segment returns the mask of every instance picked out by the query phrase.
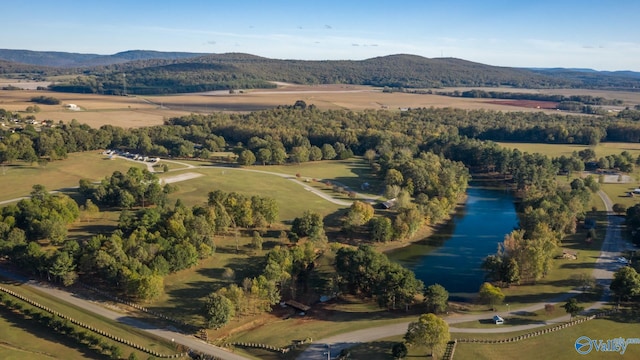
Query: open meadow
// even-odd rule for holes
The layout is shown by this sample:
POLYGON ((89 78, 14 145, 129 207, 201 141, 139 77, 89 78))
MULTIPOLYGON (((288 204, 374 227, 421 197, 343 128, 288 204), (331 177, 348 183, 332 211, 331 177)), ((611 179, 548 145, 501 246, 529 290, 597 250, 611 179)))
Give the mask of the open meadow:
POLYGON ((43 166, 37 165, 29 165, 22 162, 0 165, 0 180, 2 184, 0 191, 0 201, 4 201, 30 195, 33 185, 38 184, 44 185, 49 191, 79 186, 79 180, 84 178, 94 181, 98 181, 117 170, 125 172, 129 167, 145 167, 145 165, 138 162, 116 159, 111 160, 106 156, 97 151, 92 152, 72 153, 64 160, 50 162, 43 166))
MULTIPOLYGON (((70 122, 73 118, 94 127, 108 124, 129 128, 163 124, 164 119, 194 113, 229 112, 247 112, 272 108, 282 105, 292 105, 299 99, 323 109, 346 109, 358 111, 386 109, 394 111, 405 108, 449 107, 473 110, 480 109, 503 111, 532 111, 557 112, 556 110, 549 110, 495 103, 495 99, 480 99, 449 97, 431 94, 414 94, 397 92, 387 93, 376 87, 349 85, 296 85, 279 83, 278 89, 253 89, 231 94, 227 91, 219 91, 159 96, 113 96, 93 94, 80 94, 37 91, 27 83, 14 83, 29 90, 0 90, 0 108, 13 111, 24 111, 27 106, 35 105, 29 100, 36 96, 51 96, 62 100, 60 105, 38 105, 42 111, 33 114, 38 121, 47 120, 70 122), (64 104, 74 104, 80 107, 78 111, 66 109, 64 104)), ((535 90, 508 88, 491 88, 492 91, 518 92, 529 92, 536 91, 549 94, 601 96, 608 99, 619 99, 624 101, 623 107, 640 104, 640 93, 597 90, 564 89, 542 90, 535 90)), ((432 91, 452 91, 456 89, 432 89, 432 91)))
MULTIPOLYGON (((4 359, 13 356, 17 359, 28 358, 48 358, 71 359, 91 358, 106 359, 95 352, 87 352, 87 349, 80 347, 70 339, 42 326, 35 320, 26 321, 20 319, 20 315, 11 312, 4 307, 0 307, 0 348, 0 355, 5 351, 8 357, 1 357, 4 359), (35 335, 32 342, 24 341, 30 337, 22 338, 27 332, 35 335), (57 346, 50 346, 50 342, 56 342, 57 346), (69 352, 67 356, 65 350, 69 352)), ((101 317, 90 312, 52 298, 34 288, 22 286, 4 278, 0 278, 0 282, 3 287, 20 294, 46 307, 118 337, 126 339, 134 343, 163 354, 174 354, 178 352, 174 344, 150 335, 142 330, 134 329, 124 324, 101 317)), ((118 344, 122 349, 124 354, 135 352, 139 358, 146 355, 123 344, 118 344)), ((127 313, 123 312, 123 316, 127 313)))

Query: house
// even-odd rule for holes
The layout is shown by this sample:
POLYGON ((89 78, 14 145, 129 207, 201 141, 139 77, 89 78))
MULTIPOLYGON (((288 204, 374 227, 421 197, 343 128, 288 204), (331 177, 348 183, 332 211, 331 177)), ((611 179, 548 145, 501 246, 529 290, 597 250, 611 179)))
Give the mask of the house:
POLYGON ((493 318, 493 320, 494 324, 499 325, 504 324, 504 319, 501 317, 497 315, 496 314, 493 318))
POLYGON ((73 104, 69 103, 71 104, 66 104, 65 107, 69 110, 77 111, 81 109, 75 104, 73 104))

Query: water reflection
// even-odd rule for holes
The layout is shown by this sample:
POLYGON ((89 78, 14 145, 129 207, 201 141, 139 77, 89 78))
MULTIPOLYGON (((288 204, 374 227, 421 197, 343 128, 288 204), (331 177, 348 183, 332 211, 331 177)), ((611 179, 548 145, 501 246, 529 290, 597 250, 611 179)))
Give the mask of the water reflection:
POLYGON ((498 242, 503 241, 505 235, 517 227, 517 218, 514 205, 514 198, 509 193, 499 189, 476 187, 470 187, 467 193, 468 197, 465 207, 454 216, 452 220, 438 229, 437 233, 426 239, 388 254, 391 259, 399 262, 416 273, 417 278, 421 279, 427 286, 436 283, 443 285, 450 293, 453 299, 466 298, 478 290, 484 279, 484 274, 480 267, 483 259, 496 251, 498 242))

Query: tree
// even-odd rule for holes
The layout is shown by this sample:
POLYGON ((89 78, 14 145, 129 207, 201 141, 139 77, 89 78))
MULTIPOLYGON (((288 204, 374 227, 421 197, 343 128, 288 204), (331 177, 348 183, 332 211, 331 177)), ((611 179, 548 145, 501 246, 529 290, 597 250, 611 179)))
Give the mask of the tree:
POLYGON ((237 162, 241 165, 246 166, 253 165, 256 161, 256 157, 252 151, 247 149, 242 151, 239 155, 237 159, 237 162))
POLYGON ((442 313, 446 311, 448 305, 448 301, 449 293, 444 287, 439 284, 434 284, 429 286, 425 290, 424 295, 425 299, 424 302, 426 306, 427 310, 433 313, 442 313))
POLYGON ((334 148, 331 144, 326 144, 326 143, 321 147, 322 153, 322 158, 325 160, 330 160, 334 159, 337 155, 337 154, 334 148))
POLYGON ((385 184, 388 185, 396 185, 400 186, 403 184, 404 180, 403 174, 399 171, 395 169, 389 169, 386 174, 385 179, 385 184))
POLYGON ((235 315, 235 308, 231 300, 224 296, 216 293, 212 293, 206 299, 203 310, 206 322, 209 328, 218 328, 228 323, 235 315))
POLYGON ((393 237, 393 229, 391 220, 389 218, 382 216, 378 216, 380 217, 375 217, 369 220, 369 225, 371 236, 371 240, 379 242, 385 242, 390 241, 393 237))
POLYGON ((372 164, 375 159, 377 155, 376 151, 372 149, 370 149, 366 151, 363 157, 366 160, 370 163, 368 164, 372 164))
POLYGON ((595 277, 592 276, 587 273, 579 273, 581 274, 576 274, 571 276, 571 280, 575 281, 575 285, 581 288, 583 292, 585 292, 589 289, 593 290, 596 286, 596 281, 595 277))
POLYGON ((626 213, 627 208, 626 207, 625 205, 619 203, 615 203, 614 205, 613 203, 612 210, 617 214, 621 214, 626 213))
POLYGON ((633 296, 640 294, 640 274, 637 273, 635 269, 629 266, 624 266, 614 273, 614 278, 611 283, 610 288, 618 297, 618 301, 628 299, 633 296))
POLYGON ((354 227, 361 226, 365 224, 373 217, 374 213, 374 209, 371 204, 359 201, 354 201, 351 206, 347 214, 347 218, 345 221, 345 227, 349 228, 354 227))
POLYGON ((416 346, 425 346, 431 349, 431 355, 433 356, 434 352, 440 353, 444 348, 450 338, 449 329, 448 324, 442 319, 433 314, 429 313, 430 314, 424 314, 419 317, 418 321, 410 323, 404 338, 408 344, 416 346))
POLYGON ((486 282, 481 285, 479 292, 479 300, 483 303, 491 305, 492 308, 495 308, 495 306, 500 304, 504 301, 505 296, 500 289, 487 282, 486 282))
POLYGON ((395 343, 392 347, 392 356, 396 359, 402 359, 406 357, 408 353, 408 350, 406 346, 403 342, 397 342, 399 343, 395 343))
POLYGON ((253 233, 252 240, 251 244, 253 248, 261 252, 263 244, 263 239, 259 232, 258 231, 254 231, 253 233))
POLYGON ((323 154, 321 149, 320 148, 316 146, 312 146, 309 151, 309 160, 312 161, 318 161, 322 160, 323 154))
POLYGON ((320 214, 310 211, 305 211, 302 217, 298 217, 293 220, 291 231, 301 237, 310 236, 318 232, 323 228, 323 222, 320 214))
POLYGON ((262 165, 266 165, 267 163, 271 161, 272 155, 272 151, 268 148, 260 148, 257 153, 256 158, 258 162, 262 163, 262 165))
POLYGON ((579 306, 578 301, 574 298, 572 298, 568 300, 568 302, 563 305, 563 307, 570 316, 571 319, 577 315, 582 311, 583 311, 585 307, 579 306))

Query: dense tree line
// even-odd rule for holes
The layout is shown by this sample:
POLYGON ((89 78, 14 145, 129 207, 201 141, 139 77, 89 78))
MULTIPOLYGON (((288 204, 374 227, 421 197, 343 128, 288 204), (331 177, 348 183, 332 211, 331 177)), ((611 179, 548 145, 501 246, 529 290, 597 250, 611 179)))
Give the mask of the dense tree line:
POLYGON ((84 179, 80 181, 79 190, 85 197, 93 199, 98 204, 107 207, 131 208, 135 206, 164 205, 166 201, 166 196, 172 189, 170 185, 161 186, 159 178, 155 174, 150 172, 146 169, 141 169, 136 167, 132 167, 124 174, 119 171, 114 172, 111 176, 104 179, 98 184, 93 184, 88 180, 84 179))
POLYGON ((344 292, 375 299, 380 306, 392 309, 408 307, 414 303, 417 295, 422 293, 424 285, 421 281, 416 279, 414 273, 398 264, 390 261, 385 255, 378 252, 368 245, 362 245, 356 249, 344 247, 337 251, 335 263, 339 285, 344 292))
POLYGON ((109 148, 120 149, 146 155, 208 158, 213 153, 230 147, 239 155, 248 150, 242 158, 247 165, 254 158, 258 164, 281 164, 288 161, 295 162, 315 161, 322 159, 347 158, 353 155, 363 155, 369 150, 375 150, 377 155, 386 158, 393 156, 394 149, 407 149, 415 154, 418 149, 427 150, 456 141, 457 136, 481 140, 555 143, 596 144, 602 141, 640 142, 640 127, 636 122, 620 117, 586 117, 556 114, 510 112, 506 113, 478 110, 438 109, 415 109, 403 112, 375 111, 355 112, 342 110, 322 111, 313 106, 290 106, 247 114, 229 114, 193 115, 167 120, 166 125, 127 130, 107 125, 93 129, 76 121, 51 127, 43 127, 38 131, 31 125, 26 125, 22 132, 13 134, 6 130, 0 130, 0 162, 11 162, 15 160, 35 161, 41 158, 53 160, 63 158, 70 152, 109 148))
POLYGON ((483 265, 489 279, 496 282, 507 285, 522 282, 528 283, 537 281, 546 276, 551 269, 552 260, 556 256, 563 237, 576 232, 576 224, 585 218, 591 194, 599 189, 599 183, 590 175, 585 180, 576 179, 567 187, 550 183, 545 187, 530 188, 525 192, 518 209, 518 216, 520 220, 520 228, 506 235, 504 241, 499 244, 497 253, 486 258, 483 265))
POLYGON ((603 97, 587 95, 572 95, 568 96, 557 94, 527 93, 492 91, 473 89, 474 90, 462 91, 457 91, 449 92, 441 91, 435 92, 439 95, 443 95, 456 97, 473 98, 482 98, 503 99, 522 100, 545 101, 561 103, 562 102, 576 102, 585 105, 619 105, 623 104, 623 101, 618 99, 607 99, 603 97))
MULTIPOLYGON (((70 284, 78 277, 84 282, 113 288, 125 295, 141 300, 152 300, 163 293, 163 277, 170 273, 192 267, 215 251, 214 235, 226 233, 233 225, 235 231, 251 227, 265 227, 277 219, 278 209, 274 199, 257 196, 249 197, 236 193, 225 193, 218 190, 211 192, 207 203, 189 208, 178 201, 174 206, 159 206, 121 211, 117 229, 109 235, 98 235, 80 243, 66 238, 67 225, 78 218, 80 211, 78 205, 66 195, 50 194, 41 186, 34 186, 31 198, 3 208, 0 226, 0 251, 14 262, 35 274, 70 284), (41 247, 36 240, 47 239, 54 247, 47 249, 41 247)), ((120 179, 120 175, 114 173, 113 178, 120 179)), ((140 170, 127 172, 130 176, 140 170)))

